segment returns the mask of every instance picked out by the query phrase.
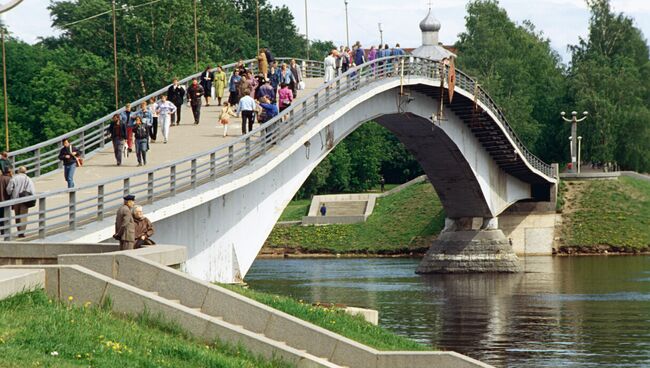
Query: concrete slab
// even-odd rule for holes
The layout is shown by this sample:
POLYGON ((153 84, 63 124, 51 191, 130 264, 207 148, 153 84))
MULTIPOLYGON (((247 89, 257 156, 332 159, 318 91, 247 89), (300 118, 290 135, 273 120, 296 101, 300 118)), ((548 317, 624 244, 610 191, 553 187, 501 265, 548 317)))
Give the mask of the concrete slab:
POLYGON ((18 269, 2 268, 0 271, 0 300, 22 292, 42 288, 45 284, 45 271, 42 269, 18 269))

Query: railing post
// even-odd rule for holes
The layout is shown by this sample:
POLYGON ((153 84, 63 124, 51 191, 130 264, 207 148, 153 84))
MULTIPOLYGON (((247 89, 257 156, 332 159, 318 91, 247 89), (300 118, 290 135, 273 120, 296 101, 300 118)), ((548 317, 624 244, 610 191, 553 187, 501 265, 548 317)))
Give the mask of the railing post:
POLYGON ((149 203, 153 202, 154 198, 154 172, 150 172, 148 173, 147 186, 147 200, 149 203))
POLYGON ((130 191, 130 178, 127 178, 123 180, 123 195, 125 196, 129 195, 130 191))
POLYGON ((176 194, 176 165, 174 165, 170 167, 170 191, 172 196, 175 196, 176 194))
POLYGON ((38 209, 39 207, 38 226, 38 236, 40 239, 45 238, 46 234, 46 197, 40 197, 38 203, 39 201, 38 209))
POLYGON ((101 148, 103 148, 105 146, 106 134, 106 128, 105 123, 106 122, 102 121, 100 127, 101 130, 100 135, 101 138, 99 143, 100 147, 101 148))
POLYGON ((11 223, 12 225, 11 216, 11 206, 5 206, 7 207, 2 207, 0 208, 2 216, 5 220, 2 226, 6 228, 3 231, 4 235, 3 237, 5 241, 7 241, 11 240, 11 223))
POLYGON ((318 93, 314 95, 315 113, 313 114, 318 115, 319 111, 319 95, 318 93))
POLYGON ((325 105, 327 106, 330 102, 330 88, 326 88, 325 93, 325 105))
POLYGON ((303 101, 302 105, 303 119, 306 119, 307 117, 307 101, 305 101, 307 100, 303 101))
POLYGON ((216 177, 216 154, 217 153, 213 152, 210 155, 210 177, 211 179, 215 179, 216 177))
POLYGON ((82 156, 85 156, 85 131, 82 131, 81 134, 80 140, 81 150, 82 156))
POLYGON ((68 222, 70 230, 76 230, 76 191, 71 191, 73 192, 69 192, 69 222, 68 222))
POLYGON ((36 158, 36 164, 35 175, 36 177, 40 176, 41 172, 41 162, 40 147, 38 148, 37 149, 35 154, 36 158))
POLYGON ((251 160, 251 142, 250 137, 247 137, 245 141, 245 152, 246 164, 250 164, 251 160))
POLYGON ((191 179, 190 177, 191 184, 191 188, 194 189, 196 188, 197 184, 197 167, 196 163, 197 163, 196 159, 192 159, 191 162, 191 179))
POLYGON ((336 82, 336 93, 337 99, 340 98, 340 94, 341 90, 340 86, 341 82, 340 84, 340 80, 339 78, 336 82))
POLYGON ((97 219, 100 221, 104 219, 104 186, 105 185, 101 184, 98 186, 97 207, 97 219))
MULTIPOLYGON (((62 160, 58 160, 58 169, 62 169, 63 167, 63 162, 62 160)), ((57 146, 59 150, 63 147, 61 142, 57 143, 57 146)))
POLYGON ((234 172, 234 146, 232 145, 228 147, 228 162, 229 172, 232 173, 234 172))
POLYGON ((289 122, 291 125, 290 133, 293 134, 295 133, 296 129, 297 123, 294 119, 294 109, 292 109, 289 113, 289 122))

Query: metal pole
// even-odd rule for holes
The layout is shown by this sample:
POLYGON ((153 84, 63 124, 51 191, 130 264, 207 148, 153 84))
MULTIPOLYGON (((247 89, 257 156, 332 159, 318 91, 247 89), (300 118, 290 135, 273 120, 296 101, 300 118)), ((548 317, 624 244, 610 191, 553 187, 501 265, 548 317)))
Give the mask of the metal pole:
POLYGON ((7 82, 6 63, 5 40, 5 35, 6 31, 4 26, 2 26, 2 52, 3 74, 3 85, 4 103, 5 143, 5 151, 10 152, 9 137, 8 114, 8 99, 7 82))
POLYGON ((198 63, 198 35, 197 14, 197 0, 194 0, 194 31, 195 51, 195 70, 197 71, 199 70, 198 63))
POLYGON ((257 49, 259 53, 260 47, 260 26, 259 7, 259 0, 256 0, 256 17, 257 37, 257 49))
POLYGON ((305 29, 306 33, 307 53, 307 60, 310 60, 310 44, 308 28, 308 15, 307 0, 305 0, 305 29))
POLYGON ((582 137, 580 136, 578 136, 578 150, 577 167, 577 171, 579 175, 581 172, 581 143, 582 137))
POLYGON ((381 23, 378 23, 380 35, 380 45, 383 45, 383 31, 381 25, 381 23))
POLYGON ((566 113, 561 111, 561 116, 564 121, 571 123, 571 168, 569 172, 576 173, 578 172, 577 161, 578 163, 578 158, 576 157, 578 153, 577 124, 585 120, 588 115, 587 111, 583 112, 583 117, 579 119, 577 117, 578 113, 574 110, 571 114, 571 119, 568 119, 565 117, 566 113))
POLYGON ((344 2, 345 6, 346 24, 346 39, 348 49, 350 46, 349 35, 349 31, 348 12, 348 1, 346 0, 344 2))
POLYGON ((117 54, 116 31, 116 4, 114 0, 112 2, 112 10, 113 32, 113 44, 114 66, 114 88, 115 100, 116 110, 119 109, 119 103, 118 80, 118 67, 117 54))

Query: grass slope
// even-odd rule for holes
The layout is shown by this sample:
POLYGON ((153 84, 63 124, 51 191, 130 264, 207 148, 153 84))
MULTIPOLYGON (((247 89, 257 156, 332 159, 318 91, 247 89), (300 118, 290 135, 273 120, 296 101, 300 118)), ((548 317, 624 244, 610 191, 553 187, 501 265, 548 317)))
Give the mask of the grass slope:
POLYGON ((366 322, 362 317, 349 315, 344 310, 334 307, 327 308, 308 305, 290 298, 256 291, 235 285, 220 285, 259 302, 344 336, 379 350, 412 350, 421 351, 431 349, 412 340, 411 340, 392 333, 382 328, 366 322))
POLYGON ((622 177, 618 180, 596 181, 587 181, 582 183, 579 193, 575 199, 574 209, 564 216, 566 220, 563 231, 566 246, 573 247, 608 246, 619 248, 632 248, 632 250, 645 250, 650 247, 650 182, 626 177, 622 177))
MULTIPOLYGON (((266 245, 271 247, 300 248, 303 252, 366 253, 378 254, 387 253, 402 253, 421 248, 426 249, 430 245, 428 241, 430 237, 438 233, 444 226, 444 212, 432 186, 428 183, 420 183, 412 186, 400 192, 378 200, 374 209, 373 213, 365 223, 345 225, 276 227, 269 237, 266 245)), ((294 207, 290 206, 286 211, 294 211, 294 207)))
POLYGON ((76 307, 50 301, 42 290, 22 294, 0 301, 0 367, 180 367, 277 368, 290 366, 280 362, 268 362, 254 357, 243 349, 230 347, 222 344, 205 345, 187 337, 175 326, 144 315, 137 318, 118 318, 106 311, 95 308, 76 307))

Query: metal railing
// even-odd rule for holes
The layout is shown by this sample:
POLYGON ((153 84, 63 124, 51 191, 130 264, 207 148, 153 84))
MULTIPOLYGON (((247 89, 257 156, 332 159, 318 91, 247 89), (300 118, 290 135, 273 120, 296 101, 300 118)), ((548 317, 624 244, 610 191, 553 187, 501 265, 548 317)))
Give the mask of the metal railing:
MULTIPOLYGON (((28 214, 17 216, 7 209, 0 219, 0 227, 7 241, 24 234, 29 238, 41 238, 58 232, 73 231, 81 225, 103 219, 118 209, 122 204, 122 197, 127 194, 136 195, 140 203, 151 203, 163 198, 172 197, 183 191, 193 189, 200 185, 228 175, 247 165, 267 152, 317 115, 324 108, 346 96, 361 86, 365 86, 379 80, 396 79, 401 67, 407 84, 410 77, 439 80, 440 64, 431 60, 405 56, 378 59, 354 68, 296 101, 279 115, 245 135, 205 152, 200 153, 133 174, 109 178, 85 186, 37 194, 33 196, 2 202, 3 206, 19 205, 32 200, 36 201, 35 210, 28 214), (18 230, 17 220, 23 221, 22 226, 28 226, 26 231, 18 230)), ((552 174, 551 168, 528 151, 514 133, 497 107, 485 92, 478 87, 478 99, 500 119, 506 135, 510 137, 524 158, 536 169, 551 178, 552 174)), ((477 83, 462 72, 457 72, 457 86, 467 91, 473 91, 477 83)))
MULTIPOLYGON (((77 129, 40 143, 8 153, 12 167, 26 166, 28 175, 34 177, 63 168, 62 163, 57 157, 62 146, 62 140, 67 138, 74 146, 79 148, 83 156, 89 157, 103 149, 110 140, 106 130, 111 122, 112 116, 124 112, 124 107, 77 129)), ((301 67, 304 78, 323 77, 323 62, 299 59, 295 59, 301 67)), ((137 110, 142 102, 148 102, 152 98, 157 98, 166 93, 171 84, 131 103, 131 106, 137 110)), ((243 61, 247 68, 257 72, 257 63, 255 58, 243 61)), ((180 80, 179 84, 186 85, 194 78, 199 78, 202 71, 180 80)), ((229 78, 237 63, 221 66, 229 78)), ((278 62, 288 62, 293 58, 276 58, 278 62)))

